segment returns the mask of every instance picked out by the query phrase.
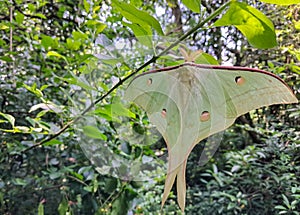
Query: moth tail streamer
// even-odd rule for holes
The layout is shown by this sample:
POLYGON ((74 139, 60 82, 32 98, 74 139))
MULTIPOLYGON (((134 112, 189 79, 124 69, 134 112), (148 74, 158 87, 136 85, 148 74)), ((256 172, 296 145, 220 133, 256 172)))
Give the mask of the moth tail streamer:
POLYGON ((174 183, 176 177, 177 189, 177 200, 180 208, 183 213, 185 208, 186 194, 186 180, 185 176, 186 170, 186 166, 187 160, 185 160, 182 164, 173 171, 169 171, 166 177, 165 184, 164 192, 163 194, 161 207, 162 209, 168 197, 174 183))

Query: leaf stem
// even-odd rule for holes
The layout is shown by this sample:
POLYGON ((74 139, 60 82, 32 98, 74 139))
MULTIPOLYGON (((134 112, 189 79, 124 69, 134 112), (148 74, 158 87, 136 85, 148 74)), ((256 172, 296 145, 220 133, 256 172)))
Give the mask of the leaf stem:
POLYGON ((76 122, 83 116, 88 112, 97 104, 107 97, 109 95, 116 89, 119 87, 126 81, 143 69, 152 63, 157 62, 155 61, 164 55, 169 51, 191 35, 195 32, 200 28, 220 14, 231 2, 232 1, 228 1, 221 6, 210 15, 187 32, 165 49, 158 54, 159 55, 154 56, 149 60, 139 67, 134 71, 130 74, 124 78, 119 80, 119 82, 115 85, 108 91, 99 98, 97 99, 89 106, 84 110, 82 112, 80 115, 71 120, 66 124, 57 132, 56 133, 49 136, 43 140, 29 147, 22 151, 22 153, 24 153, 32 149, 42 145, 47 142, 57 137, 61 134, 73 124, 76 122))

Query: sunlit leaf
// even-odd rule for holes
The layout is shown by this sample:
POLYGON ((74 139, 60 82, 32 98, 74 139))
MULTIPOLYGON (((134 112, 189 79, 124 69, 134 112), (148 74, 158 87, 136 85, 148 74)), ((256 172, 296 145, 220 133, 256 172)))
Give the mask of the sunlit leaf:
POLYGON ((75 51, 79 49, 81 45, 81 42, 79 41, 74 41, 73 39, 69 38, 67 38, 67 48, 71 50, 74 50, 75 51))
POLYGON ((47 53, 47 57, 52 56, 59 58, 60 58, 64 59, 67 63, 68 62, 66 58, 62 55, 55 51, 50 51, 47 53))
POLYGON ((48 88, 49 85, 44 85, 42 86, 41 86, 40 90, 42 91, 47 88, 48 88))
POLYGON ((82 32, 78 31, 74 31, 73 30, 72 35, 75 40, 84 40, 88 38, 88 35, 82 32))
POLYGON ((118 10, 125 18, 133 23, 140 24, 138 25, 145 26, 150 26, 156 30, 160 35, 164 35, 164 34, 160 25, 158 21, 152 16, 147 13, 147 12, 139 10, 133 6, 124 2, 120 2, 116 0, 112 0, 112 1, 117 8, 118 10))
POLYGON ((218 61, 211 55, 204 52, 196 58, 194 62, 200 64, 206 64, 215 65, 219 65, 218 61))
POLYGON ((3 23, 0 23, 0 30, 4 30, 9 29, 9 26, 3 23))
POLYGON ((30 132, 31 129, 25 126, 15 126, 14 128, 14 132, 21 133, 26 133, 30 132))
POLYGON ((300 0, 259 0, 262 2, 273 4, 283 5, 287 5, 296 4, 300 3, 300 0))
POLYGON ((97 6, 93 7, 93 13, 95 13, 102 7, 100 6, 97 6))
POLYGON ((98 34, 102 32, 107 26, 101 22, 94 20, 88 20, 86 23, 87 26, 91 28, 92 27, 96 28, 97 29, 96 32, 98 34))
POLYGON ((294 24, 295 29, 299 31, 300 29, 300 21, 296 21, 294 24))
POLYGON ((89 13, 90 9, 90 5, 87 0, 84 0, 83 2, 84 8, 87 13, 89 13))
POLYGON ((201 1, 202 0, 182 0, 182 3, 191 10, 196 13, 200 13, 201 1))
POLYGON ((97 31, 96 29, 96 34, 98 34, 102 32, 107 26, 107 25, 100 23, 102 24, 97 25, 96 27, 97 31))
POLYGON ((32 112, 38 109, 44 109, 42 110, 52 111, 58 113, 62 112, 63 111, 61 107, 58 106, 53 103, 39 103, 41 104, 37 104, 31 107, 29 111, 30 112, 32 112))
POLYGON ((38 13, 36 13, 35 16, 37 16, 42 19, 47 19, 47 18, 44 14, 38 13))
POLYGON ((24 19, 24 15, 18 11, 14 12, 16 13, 15 17, 16 21, 19 25, 22 24, 22 23, 24 19))
POLYGON ((12 115, 8 114, 7 114, 0 112, 0 116, 4 117, 12 126, 13 128, 15 124, 15 119, 12 115))
POLYGON ((43 95, 42 91, 36 88, 36 83, 35 83, 31 86, 29 86, 24 83, 23 82, 23 87, 24 87, 29 91, 36 95, 38 97, 43 97, 43 95))
POLYGON ((113 115, 121 116, 125 116, 134 118, 135 116, 136 115, 122 105, 121 103, 114 103, 112 104, 106 105, 103 107, 107 110, 108 114, 109 112, 113 115))
POLYGON ((230 5, 229 9, 220 19, 216 21, 215 26, 227 26, 232 25, 239 29, 244 35, 248 39, 249 43, 255 47, 260 48, 271 48, 277 45, 276 36, 272 22, 262 13, 258 10, 250 6, 245 3, 237 2, 233 1, 230 5))

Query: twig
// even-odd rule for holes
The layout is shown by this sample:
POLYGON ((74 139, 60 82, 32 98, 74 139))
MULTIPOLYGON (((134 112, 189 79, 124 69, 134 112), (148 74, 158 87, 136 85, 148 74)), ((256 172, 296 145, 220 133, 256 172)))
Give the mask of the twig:
POLYGON ((78 116, 72 120, 70 121, 65 125, 56 133, 50 136, 38 143, 29 147, 22 152, 24 153, 32 149, 42 145, 47 142, 57 137, 61 134, 67 129, 74 123, 75 123, 83 116, 88 112, 97 104, 107 97, 109 95, 116 89, 119 87, 126 81, 143 69, 152 63, 156 62, 157 58, 158 59, 180 43, 206 24, 209 21, 213 19, 218 15, 229 5, 231 1, 228 1, 220 7, 209 16, 186 33, 164 50, 160 52, 157 56, 154 56, 130 74, 124 78, 119 80, 119 82, 115 85, 108 91, 99 98, 97 99, 78 116))
POLYGON ((126 182, 124 183, 123 183, 121 187, 119 192, 117 192, 119 193, 113 192, 111 194, 104 202, 101 206, 102 207, 104 207, 110 199, 110 203, 112 204, 124 191, 125 186, 126 188, 127 182, 126 182), (115 197, 114 195, 116 193, 115 197))

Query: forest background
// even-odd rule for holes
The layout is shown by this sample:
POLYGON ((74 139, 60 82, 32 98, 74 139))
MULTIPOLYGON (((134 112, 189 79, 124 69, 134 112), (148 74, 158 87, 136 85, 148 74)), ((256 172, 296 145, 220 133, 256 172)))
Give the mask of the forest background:
MULTIPOLYGON (((150 65, 145 64, 187 32, 219 9, 227 1, 221 0, 183 1, 172 0, 160 1, 145 0, 115 1, 106 0, 44 1, 1 0, 0 5, 0 145, 0 214, 160 214, 181 214, 176 202, 176 189, 174 189, 161 212, 160 205, 166 170, 162 159, 146 173, 149 180, 126 180, 126 168, 117 162, 120 157, 125 158, 130 162, 136 160, 146 163, 166 154, 166 147, 162 139, 147 132, 150 125, 144 112, 138 108, 125 106, 122 96, 127 83, 118 82, 142 66, 141 72, 166 66, 179 64, 184 61, 180 47, 194 51, 201 50, 198 62, 203 63, 253 67, 272 72, 285 80, 299 99, 300 79, 300 5, 278 5, 265 3, 261 1, 240 1, 261 11, 273 22, 274 26, 262 40, 254 41, 245 32, 241 33, 236 27, 236 23, 221 23, 219 28, 211 26, 228 10, 228 6, 198 29, 150 65), (88 145, 82 144, 83 135, 99 141, 99 151, 105 146, 111 153, 109 160, 97 162, 97 154, 88 154, 88 145), (88 117, 97 116, 96 127, 91 124, 80 130, 82 125, 73 120, 96 100, 95 108, 85 112, 88 117), (139 144, 137 138, 127 139, 128 129, 136 131, 147 143, 139 144), (120 176, 106 170, 116 165, 120 176), (108 93, 117 83, 118 89, 108 93)), ((187 199, 186 214, 300 214, 300 109, 298 104, 265 107, 251 112, 239 118, 234 125, 221 134, 220 148, 209 161, 200 165, 198 159, 206 142, 213 141, 214 137, 201 143, 193 150, 187 165, 187 199)), ((253 26, 246 22, 250 30, 253 26)))

